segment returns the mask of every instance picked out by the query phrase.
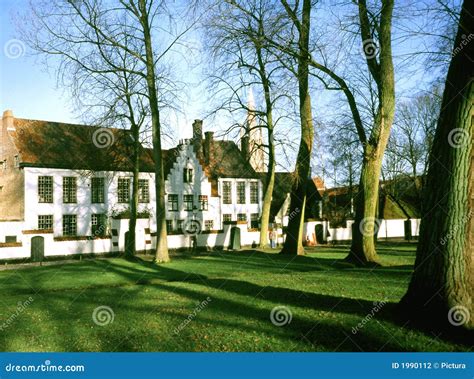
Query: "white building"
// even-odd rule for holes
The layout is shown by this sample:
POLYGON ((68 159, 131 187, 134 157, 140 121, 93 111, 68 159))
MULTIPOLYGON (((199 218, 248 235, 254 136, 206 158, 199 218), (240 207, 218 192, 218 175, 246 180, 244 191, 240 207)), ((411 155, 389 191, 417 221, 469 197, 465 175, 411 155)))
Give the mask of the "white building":
MULTIPOLYGON (((133 142, 127 130, 105 129, 95 127, 15 118, 11 111, 4 111, 0 131, 0 247, 11 248, 30 245, 34 235, 58 242, 69 242, 68 252, 95 252, 98 242, 103 245, 102 250, 121 250, 125 224, 121 221, 128 218, 132 179, 131 161, 133 142), (89 245, 81 250, 79 241, 86 241, 89 245)), ((202 137, 202 121, 196 120, 193 126, 193 139, 182 141, 176 148, 162 151, 165 180, 167 225, 169 235, 185 233, 190 226, 209 233, 222 231, 226 222, 246 224, 249 229, 258 227, 263 192, 262 181, 249 162, 248 149, 242 152, 234 142, 214 140, 212 131, 202 137)), ((152 151, 143 147, 140 152, 139 205, 138 209, 140 220, 137 229, 137 248, 150 248, 155 230, 155 188, 152 151)), ((0 249, 0 260, 5 250, 0 249)))

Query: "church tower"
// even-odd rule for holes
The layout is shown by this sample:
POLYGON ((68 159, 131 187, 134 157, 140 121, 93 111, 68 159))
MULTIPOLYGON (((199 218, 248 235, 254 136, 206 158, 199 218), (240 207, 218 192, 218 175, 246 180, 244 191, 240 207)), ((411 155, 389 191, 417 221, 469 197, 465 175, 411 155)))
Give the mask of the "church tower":
POLYGON ((265 154, 263 144, 263 137, 262 128, 258 124, 258 119, 255 110, 255 102, 252 89, 250 88, 247 103, 248 111, 246 120, 244 126, 241 130, 241 150, 247 154, 249 159, 250 163, 256 172, 266 172, 265 161, 265 154))

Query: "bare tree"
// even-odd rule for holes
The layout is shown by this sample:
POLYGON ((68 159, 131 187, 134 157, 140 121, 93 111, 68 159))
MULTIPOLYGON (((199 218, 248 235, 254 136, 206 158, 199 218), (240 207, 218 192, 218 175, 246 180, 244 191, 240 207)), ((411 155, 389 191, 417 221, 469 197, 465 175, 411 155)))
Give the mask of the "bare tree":
POLYGON ((363 149, 363 158, 356 204, 355 227, 353 231, 352 245, 347 260, 357 264, 375 263, 378 259, 376 253, 374 239, 378 198, 379 180, 384 152, 387 145, 394 116, 395 102, 395 93, 394 70, 392 58, 392 26, 393 0, 383 0, 380 9, 369 8, 365 0, 353 1, 358 7, 358 32, 365 56, 365 61, 369 76, 360 73, 360 80, 365 83, 366 93, 357 92, 366 98, 367 107, 362 107, 356 100, 356 90, 350 87, 344 77, 336 73, 335 69, 331 68, 325 60, 319 61, 313 53, 310 57, 310 65, 319 72, 316 77, 322 81, 327 89, 331 89, 335 87, 343 92, 347 100, 358 136, 363 149), (363 121, 363 114, 369 115, 370 125, 363 121))
POLYGON ((424 183, 424 178, 426 177, 429 152, 430 152, 437 120, 439 116, 441 101, 438 87, 435 87, 431 93, 425 93, 417 96, 410 101, 401 103, 394 123, 394 129, 390 138, 384 163, 386 171, 392 171, 388 174, 392 179, 408 177, 412 180, 419 200, 421 201, 424 183), (391 170, 386 166, 391 165, 391 170))
MULTIPOLYGON (((133 115, 132 131, 136 137, 138 126, 147 121, 151 123, 155 172, 156 210, 157 240, 156 245, 156 262, 165 262, 169 260, 167 244, 164 196, 164 183, 161 147, 162 126, 159 109, 163 107, 163 94, 173 85, 166 73, 166 57, 184 34, 189 30, 189 25, 177 30, 169 24, 157 24, 170 15, 166 1, 144 0, 120 0, 115 4, 100 0, 50 0, 34 2, 31 6, 33 17, 30 25, 26 25, 24 29, 29 35, 29 39, 37 50, 61 58, 58 69, 59 75, 67 73, 68 64, 80 65, 85 72, 90 71, 89 63, 96 58, 101 61, 102 69, 95 75, 120 75, 135 82, 139 92, 130 94, 138 95, 140 107, 149 110, 149 118, 140 121, 136 102, 127 102, 128 91, 132 89, 126 85, 116 88, 116 96, 124 101, 129 116, 133 115), (122 56, 122 61, 114 59, 122 56)), ((134 199, 131 207, 137 207, 134 199)), ((134 190, 139 189, 134 181, 134 190)))
POLYGON ((227 1, 218 5, 205 25, 208 35, 208 43, 211 49, 212 66, 211 85, 219 101, 217 109, 232 112, 245 111, 249 119, 244 131, 245 137, 240 139, 242 144, 248 144, 250 136, 258 130, 266 130, 266 140, 247 146, 249 156, 257 154, 259 149, 264 152, 268 160, 261 217, 259 246, 263 248, 268 244, 268 232, 271 206, 275 177, 276 164, 275 149, 275 127, 281 118, 273 110, 288 97, 288 82, 282 74, 282 64, 274 55, 266 41, 267 35, 272 35, 279 27, 273 5, 274 1, 266 0, 246 0, 244 1, 227 1), (254 90, 264 98, 264 107, 249 103, 240 95, 254 90))
POLYGON ((304 212, 306 204, 306 194, 307 180, 310 175, 310 162, 313 144, 314 133, 311 100, 309 88, 309 65, 310 59, 309 50, 312 0, 298 1, 291 5, 285 0, 280 0, 291 23, 291 30, 289 34, 282 35, 283 39, 277 42, 273 41, 273 45, 283 53, 295 57, 297 62, 296 77, 298 85, 299 110, 301 134, 295 172, 295 179, 291 193, 290 212, 294 216, 289 219, 286 238, 281 253, 300 255, 305 253, 302 242, 304 219, 304 212))

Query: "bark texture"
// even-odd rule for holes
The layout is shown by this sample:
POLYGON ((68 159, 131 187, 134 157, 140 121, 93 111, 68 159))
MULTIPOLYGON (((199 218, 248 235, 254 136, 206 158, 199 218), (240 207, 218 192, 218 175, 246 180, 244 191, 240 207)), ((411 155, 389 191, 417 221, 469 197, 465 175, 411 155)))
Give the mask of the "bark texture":
POLYGON ((302 255, 304 252, 302 241, 307 182, 310 175, 310 163, 314 132, 312 116, 311 101, 309 90, 309 64, 310 60, 309 47, 310 22, 311 10, 312 5, 310 0, 304 0, 302 8, 302 12, 301 21, 297 19, 289 8, 287 2, 283 2, 299 33, 298 46, 299 51, 297 75, 299 91, 299 107, 301 130, 301 139, 297 158, 294 184, 291 192, 290 213, 285 242, 281 252, 283 254, 302 255))
MULTIPOLYGON (((377 215, 379 184, 383 156, 387 145, 394 117, 395 107, 395 86, 391 42, 392 17, 394 4, 393 0, 383 0, 380 19, 380 23, 377 28, 379 44, 379 60, 370 52, 366 52, 366 60, 369 71, 377 86, 378 102, 377 111, 371 133, 366 141, 362 140, 364 152, 359 188, 356 201, 356 212, 350 252, 346 260, 358 265, 364 265, 378 263, 378 259, 375 246, 375 239, 378 227, 377 215)), ((361 27, 362 45, 366 46, 367 42, 372 40, 372 26, 365 0, 359 0, 359 19, 361 27)))
POLYGON ((473 174, 474 82, 474 43, 465 43, 466 36, 472 36, 474 32, 474 1, 464 1, 454 50, 447 77, 441 111, 430 156, 420 233, 414 272, 407 292, 400 304, 408 318, 438 327, 472 328, 474 324, 473 301, 473 270, 473 174))
POLYGON ((132 195, 130 207, 129 232, 127 241, 126 250, 125 252, 127 257, 133 257, 136 253, 136 229, 137 219, 138 197, 139 164, 139 151, 140 147, 139 136, 139 128, 137 124, 133 124, 131 128, 133 139, 133 151, 132 162, 133 166, 132 189, 132 195))
POLYGON ((146 56, 146 79, 148 87, 148 95, 151 115, 152 131, 153 154, 155 166, 156 213, 156 224, 157 228, 156 237, 156 247, 155 262, 160 263, 169 262, 167 239, 165 203, 165 192, 161 142, 161 130, 160 113, 158 103, 158 93, 155 78, 155 60, 153 51, 149 17, 147 4, 145 0, 139 0, 139 8, 141 16, 140 21, 142 25, 146 56))

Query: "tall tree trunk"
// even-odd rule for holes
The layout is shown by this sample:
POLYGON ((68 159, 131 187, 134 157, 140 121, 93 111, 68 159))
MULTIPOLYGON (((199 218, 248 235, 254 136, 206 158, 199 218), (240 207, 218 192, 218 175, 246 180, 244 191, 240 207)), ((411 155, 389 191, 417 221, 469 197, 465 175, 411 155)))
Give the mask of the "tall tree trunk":
MULTIPOLYGON (((355 222, 353 228, 351 248, 346 260, 359 265, 378 263, 378 259, 374 241, 378 227, 377 213, 379 184, 383 157, 388 141, 394 117, 395 103, 395 86, 391 44, 391 32, 394 0, 383 0, 380 19, 379 31, 380 57, 378 63, 375 56, 367 53, 366 60, 370 73, 377 85, 378 99, 379 104, 373 127, 368 140, 361 141, 364 145, 364 155, 361 173, 356 209, 355 222)), ((359 16, 361 28, 361 36, 363 45, 372 39, 369 13, 365 0, 359 0, 359 16)))
POLYGON ((311 0, 304 0, 303 5, 301 23, 299 23, 298 60, 298 69, 299 103, 301 131, 301 139, 296 163, 295 178, 291 194, 290 213, 285 242, 280 253, 284 254, 303 255, 304 251, 302 240, 305 207, 306 203, 306 191, 308 179, 310 175, 310 162, 313 143, 314 132, 312 116, 311 99, 309 92, 309 63, 310 59, 309 48, 310 14, 311 16, 311 0))
POLYGON ((266 177, 266 187, 263 202, 261 220, 260 234, 259 247, 263 248, 267 246, 270 216, 271 204, 273 195, 275 179, 275 151, 273 139, 273 128, 268 128, 268 136, 269 156, 268 171, 266 177))
POLYGON ((289 220, 284 244, 281 253, 283 254, 304 255, 303 240, 304 217, 306 202, 306 193, 308 178, 310 175, 310 164, 311 152, 313 141, 313 128, 310 96, 308 92, 303 98, 303 107, 301 110, 302 136, 296 164, 295 181, 291 192, 289 220))
POLYGON ((376 154, 364 153, 359 189, 356 200, 356 212, 352 232, 352 239, 351 250, 347 260, 357 264, 364 265, 370 262, 377 262, 378 259, 375 247, 375 237, 378 230, 377 207, 379 196, 379 181, 382 159, 376 154))
POLYGON ((131 129, 133 138, 133 151, 132 162, 133 166, 132 175, 132 196, 130 208, 130 216, 129 223, 128 236, 127 243, 125 251, 127 257, 133 257, 136 253, 136 229, 137 219, 138 197, 139 164, 140 143, 139 140, 139 129, 137 125, 132 125, 131 129))
POLYGON ((474 289, 473 247, 472 243, 473 221, 472 203, 473 199, 473 185, 474 87, 474 43, 465 43, 465 37, 474 34, 474 1, 464 1, 454 48, 461 49, 453 54, 448 72, 441 110, 430 156, 423 210, 415 268, 408 290, 400 304, 408 318, 420 321, 436 328, 445 326, 474 327, 473 299, 474 289))
POLYGON ((148 90, 148 95, 150 107, 152 123, 152 131, 153 153, 155 168, 156 217, 156 224, 157 228, 156 237, 156 250, 155 261, 159 263, 168 262, 169 258, 167 240, 165 202, 165 191, 161 144, 161 130, 160 115, 158 103, 158 97, 155 79, 155 65, 147 4, 145 0, 139 0, 139 7, 141 15, 141 22, 143 27, 146 56, 146 75, 148 90))
MULTIPOLYGON (((268 150, 269 154, 268 171, 266 177, 266 187, 263 202, 261 220, 259 248, 263 248, 267 246, 271 205, 273 194, 275 179, 275 171, 276 167, 275 156, 274 131, 273 118, 273 105, 271 93, 270 83, 266 72, 266 68, 262 56, 262 47, 258 43, 256 46, 256 50, 259 67, 259 71, 261 78, 264 93, 266 108, 266 120, 268 135, 268 150)), ((263 25, 260 23, 259 31, 260 35, 263 33, 263 25)))

